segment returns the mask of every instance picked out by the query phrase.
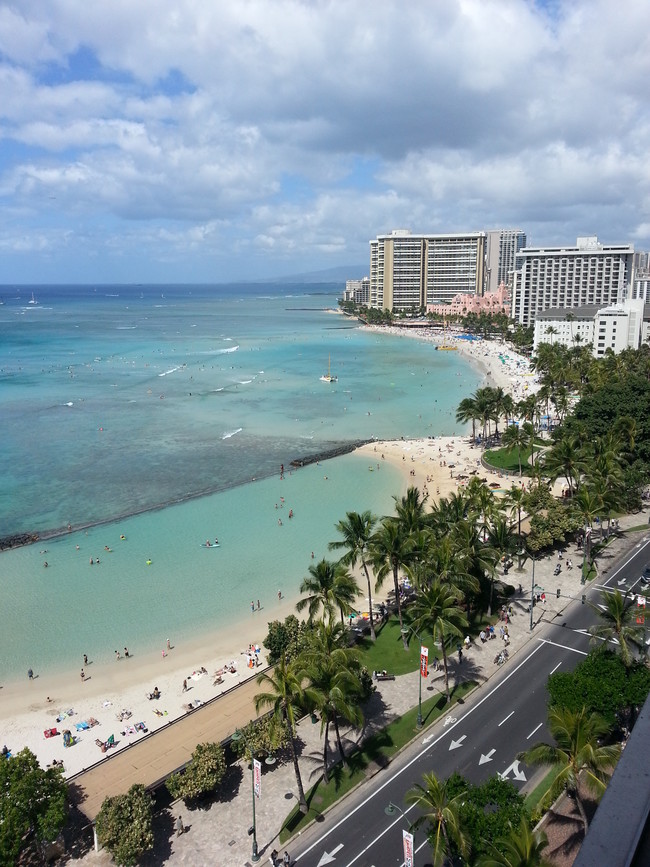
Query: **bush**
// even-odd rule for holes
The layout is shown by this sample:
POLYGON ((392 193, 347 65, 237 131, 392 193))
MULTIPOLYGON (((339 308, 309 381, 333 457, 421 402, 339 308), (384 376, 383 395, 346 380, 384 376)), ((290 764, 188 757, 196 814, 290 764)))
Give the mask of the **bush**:
POLYGON ((187 766, 183 772, 171 775, 166 782, 166 787, 173 798, 181 798, 186 801, 195 800, 205 795, 214 793, 224 777, 226 770, 225 754, 222 745, 214 743, 198 744, 187 766))
POLYGON ((153 848, 154 838, 152 825, 153 811, 152 799, 142 784, 135 784, 127 794, 106 798, 97 816, 96 823, 97 836, 100 843, 107 848, 118 865, 129 867, 136 864, 141 855, 153 848))

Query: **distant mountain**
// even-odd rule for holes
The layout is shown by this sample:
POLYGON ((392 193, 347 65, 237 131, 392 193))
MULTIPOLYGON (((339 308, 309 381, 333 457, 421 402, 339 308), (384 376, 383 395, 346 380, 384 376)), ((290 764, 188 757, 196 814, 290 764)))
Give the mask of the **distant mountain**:
POLYGON ((368 274, 368 264, 364 265, 359 265, 339 266, 323 270, 289 275, 278 278, 269 282, 286 283, 315 283, 344 282, 351 279, 360 279, 368 274))

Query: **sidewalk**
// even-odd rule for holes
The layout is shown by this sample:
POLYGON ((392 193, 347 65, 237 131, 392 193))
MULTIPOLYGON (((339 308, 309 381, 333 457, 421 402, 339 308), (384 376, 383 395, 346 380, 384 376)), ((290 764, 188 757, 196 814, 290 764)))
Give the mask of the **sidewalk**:
MULTIPOLYGON (((252 840, 246 833, 252 823, 252 784, 250 768, 240 763, 231 769, 221 788, 221 798, 206 810, 187 810, 182 802, 173 805, 172 810, 155 819, 156 848, 140 863, 146 867, 158 865, 218 865, 225 867, 251 864, 252 840), (177 815, 181 815, 188 832, 176 838, 172 823, 177 815)), ((514 615, 509 625, 510 642, 508 666, 512 665, 512 657, 546 632, 545 626, 561 615, 573 599, 579 599, 589 588, 580 584, 582 555, 574 544, 564 550, 561 573, 557 576, 553 574, 558 558, 545 557, 535 562, 535 583, 545 589, 546 603, 537 604, 533 610, 535 627, 530 633, 528 607, 532 577, 532 563, 527 561, 521 573, 513 567, 505 579, 516 586, 521 582, 523 595, 516 594, 513 601, 514 615), (573 560, 573 570, 568 570, 565 565, 567 556, 573 560), (561 589, 561 598, 556 597, 557 587, 561 589)), ((261 799, 256 802, 257 841, 262 864, 270 864, 270 853, 274 848, 283 854, 277 836, 282 823, 296 801, 296 782, 291 759, 263 769, 261 799)), ((419 671, 390 680, 375 684, 384 706, 382 717, 368 720, 366 733, 384 725, 417 704, 419 671)), ((456 654, 450 659, 450 685, 470 678, 483 684, 500 669, 492 660, 504 644, 499 637, 482 645, 478 637, 464 654, 463 662, 459 665, 456 654)), ((304 745, 300 759, 304 787, 307 791, 320 775, 322 764, 322 741, 320 735, 320 723, 312 724, 308 715, 297 727, 304 745)), ((616 538, 599 558, 598 569, 609 571, 630 543, 629 539, 616 538)), ((112 864, 108 852, 90 853, 66 863, 102 867, 112 864)), ((442 673, 433 671, 422 698, 441 688, 442 673)), ((641 514, 620 520, 620 530, 645 523, 648 516, 641 514)), ((356 733, 346 731, 343 735, 346 749, 356 733)), ((650 529, 637 533, 642 538, 650 529)))

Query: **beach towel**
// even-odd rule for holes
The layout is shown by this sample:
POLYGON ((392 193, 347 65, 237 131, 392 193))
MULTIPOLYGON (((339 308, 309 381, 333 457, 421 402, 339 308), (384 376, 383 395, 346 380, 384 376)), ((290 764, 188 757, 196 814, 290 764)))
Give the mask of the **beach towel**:
POLYGON ((89 726, 88 722, 84 721, 81 722, 77 723, 76 722, 75 727, 77 731, 87 730, 91 726, 89 726))
POLYGON ((125 734, 129 735, 132 734, 136 734, 136 729, 134 725, 128 725, 125 730, 125 734))
POLYGON ((59 734, 56 728, 50 728, 45 730, 44 731, 44 735, 47 739, 48 738, 55 736, 59 734))

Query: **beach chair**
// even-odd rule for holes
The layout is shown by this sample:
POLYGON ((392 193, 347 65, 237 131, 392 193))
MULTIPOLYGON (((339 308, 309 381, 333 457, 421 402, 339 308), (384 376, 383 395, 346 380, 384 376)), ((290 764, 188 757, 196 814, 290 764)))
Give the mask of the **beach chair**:
POLYGON ((73 746, 75 743, 75 737, 71 734, 70 730, 65 730, 62 732, 63 738, 63 744, 65 748, 73 746))
POLYGON ((149 731, 148 730, 145 725, 144 722, 140 722, 136 724, 135 725, 136 730, 140 732, 146 733, 149 731))

